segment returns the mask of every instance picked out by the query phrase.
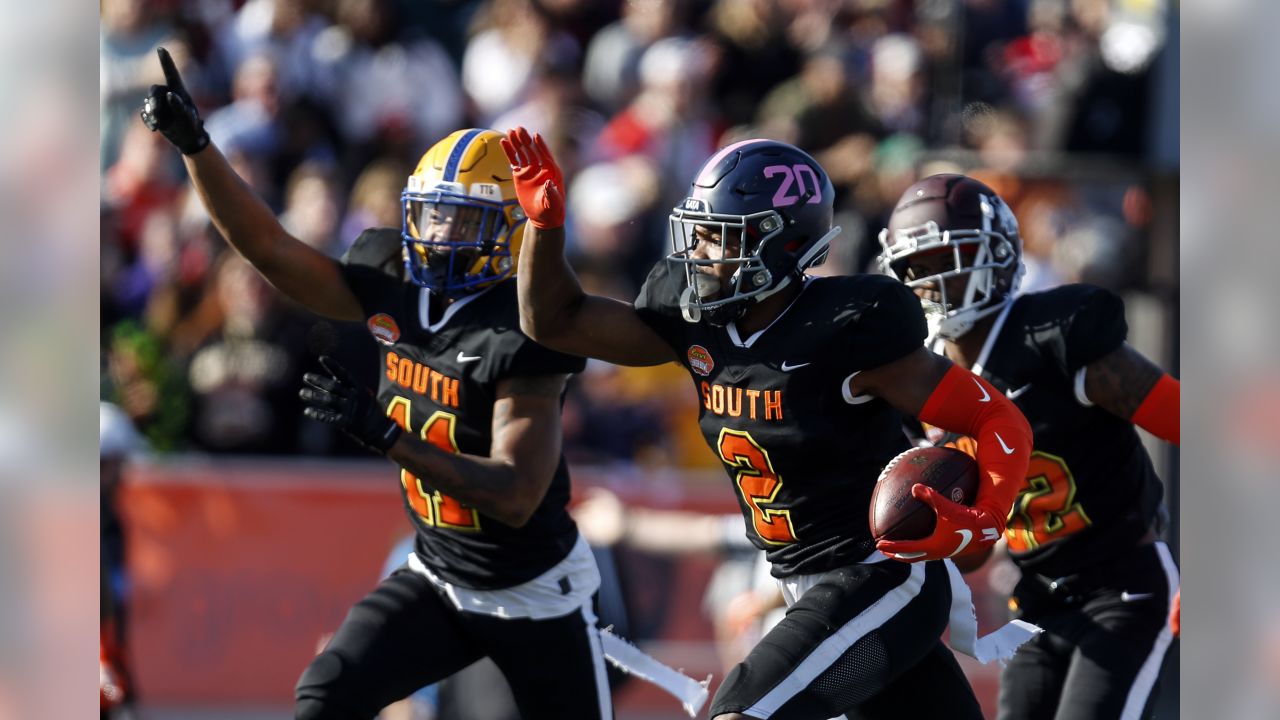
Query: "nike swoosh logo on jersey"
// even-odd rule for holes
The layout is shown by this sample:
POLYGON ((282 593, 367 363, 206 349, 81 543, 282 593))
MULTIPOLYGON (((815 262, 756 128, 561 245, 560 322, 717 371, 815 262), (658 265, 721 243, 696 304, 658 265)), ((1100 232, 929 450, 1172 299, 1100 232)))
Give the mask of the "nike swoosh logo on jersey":
POLYGON ((979 388, 982 393, 982 399, 981 397, 978 402, 985 403, 990 401, 990 396, 983 385, 980 383, 976 377, 972 379, 979 388))
POLYGON ((1008 399, 1013 400, 1022 395, 1031 388, 1032 384, 1029 383, 1015 390, 1008 391, 1006 395, 1008 399))
POLYGON ((785 360, 781 365, 780 369, 784 372, 787 372, 807 366, 811 364, 811 362, 800 363, 796 364, 788 364, 785 360))
POLYGON ((456 359, 458 363, 466 363, 480 360, 483 356, 474 356, 466 355, 464 351, 459 351, 456 359))
POLYGON ((1153 597, 1153 593, 1134 593, 1132 594, 1122 590, 1121 597, 1122 602, 1132 602, 1153 597))
POLYGON ((957 534, 961 535, 962 539, 961 543, 951 555, 954 556, 958 554, 967 547, 967 545, 971 542, 973 535, 972 531, 968 529, 960 529, 953 531, 957 534))
POLYGON ((1014 449, 1009 447, 998 433, 993 433, 997 439, 1005 454, 1008 455, 1015 453, 1014 449))

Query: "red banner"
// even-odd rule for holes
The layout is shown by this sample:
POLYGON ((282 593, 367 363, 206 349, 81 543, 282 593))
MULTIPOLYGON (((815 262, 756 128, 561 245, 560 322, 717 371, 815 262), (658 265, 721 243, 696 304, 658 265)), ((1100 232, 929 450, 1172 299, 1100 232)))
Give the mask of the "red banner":
MULTIPOLYGON (((147 706, 251 706, 290 708, 294 684, 324 636, 336 629, 351 606, 375 586, 391 548, 411 531, 399 494, 399 478, 390 463, 291 461, 282 460, 197 462, 187 458, 169 463, 130 468, 121 494, 131 579, 128 648, 141 701, 147 706)), ((712 692, 723 679, 709 624, 701 609, 701 598, 716 560, 703 555, 658 561, 663 576, 633 577, 630 586, 639 614, 662 619, 644 646, 660 659, 698 678, 714 673, 712 692)), ((629 504, 718 513, 738 511, 724 475, 705 475, 584 468, 573 470, 575 494, 593 485, 611 486, 629 504)), ((647 683, 631 681, 615 698, 620 718, 632 712, 683 717, 671 699, 647 683)), ((971 577, 984 633, 1002 613, 1003 602, 988 594, 981 574, 971 577)), ((965 664, 987 711, 995 700, 996 668, 965 664)))
POLYGON ((324 635, 336 629, 349 607, 374 587, 390 547, 410 530, 398 493, 398 478, 391 465, 270 463, 195 465, 136 468, 123 490, 122 505, 127 531, 130 573, 129 646, 141 698, 148 703, 221 702, 291 704, 293 686, 324 635))

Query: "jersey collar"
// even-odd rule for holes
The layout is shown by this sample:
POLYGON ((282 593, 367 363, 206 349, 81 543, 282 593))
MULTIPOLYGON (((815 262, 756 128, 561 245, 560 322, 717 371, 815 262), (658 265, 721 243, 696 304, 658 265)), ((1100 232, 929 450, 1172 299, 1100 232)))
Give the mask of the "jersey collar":
POLYGON ((420 289, 419 308, 419 322, 422 327, 433 333, 439 332, 461 308, 493 289, 497 285, 492 285, 479 291, 465 296, 453 302, 444 312, 439 321, 433 324, 429 323, 430 313, 431 292, 425 288, 420 289))
POLYGON ((984 367, 1000 334, 1007 317, 1020 296, 1016 296, 1007 303, 997 316, 990 330, 982 348, 971 370, 975 375, 982 376, 984 372, 984 367))
POLYGON ((736 323, 732 321, 725 326, 730 339, 737 347, 750 348, 756 340, 781 320, 796 303, 808 287, 814 276, 805 275, 800 293, 788 304, 770 324, 743 340, 740 336, 736 323))

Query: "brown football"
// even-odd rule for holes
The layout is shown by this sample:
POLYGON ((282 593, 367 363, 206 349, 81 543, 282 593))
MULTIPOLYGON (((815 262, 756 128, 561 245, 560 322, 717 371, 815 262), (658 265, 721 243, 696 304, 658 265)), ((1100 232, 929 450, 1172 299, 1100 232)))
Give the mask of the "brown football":
POLYGON ((875 540, 911 540, 924 538, 933 532, 936 521, 935 513, 928 505, 912 496, 911 489, 917 482, 931 487, 947 498, 962 505, 973 505, 978 487, 978 466, 973 458, 961 451, 944 447, 912 448, 895 457, 883 470, 874 488, 869 511, 869 525, 875 540))

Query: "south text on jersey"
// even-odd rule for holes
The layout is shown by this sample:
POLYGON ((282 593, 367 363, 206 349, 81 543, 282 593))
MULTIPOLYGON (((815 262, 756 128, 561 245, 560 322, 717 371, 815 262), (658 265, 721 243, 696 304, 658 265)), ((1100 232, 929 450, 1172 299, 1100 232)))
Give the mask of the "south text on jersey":
POLYGON ((421 396, 426 397, 441 405, 453 408, 459 408, 459 380, 445 375, 423 364, 399 355, 394 352, 386 352, 386 375, 389 380, 421 396))
POLYGON ((736 418, 745 416, 752 420, 759 419, 770 421, 779 421, 783 419, 782 390, 761 390, 723 385, 702 380, 700 384, 701 397, 705 409, 716 415, 736 418))

